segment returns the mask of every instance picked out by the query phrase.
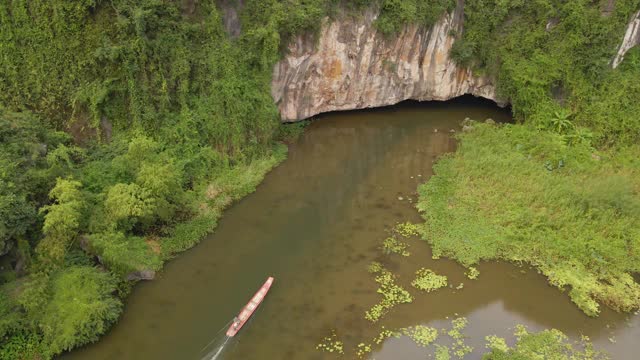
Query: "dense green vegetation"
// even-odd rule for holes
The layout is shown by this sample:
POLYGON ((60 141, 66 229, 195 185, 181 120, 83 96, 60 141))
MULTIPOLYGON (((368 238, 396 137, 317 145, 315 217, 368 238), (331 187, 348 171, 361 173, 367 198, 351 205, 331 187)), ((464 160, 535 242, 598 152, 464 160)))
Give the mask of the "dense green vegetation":
POLYGON ((379 31, 388 36, 396 33, 400 31, 404 25, 411 23, 427 26, 431 26, 441 17, 443 13, 452 11, 455 6, 455 1, 451 0, 384 0, 379 2, 380 11, 380 15, 376 21, 376 26, 379 31))
POLYGON ((190 10, 180 2, 124 1, 13 1, 0 4, 0 152, 0 263, 5 271, 0 272, 0 359, 49 357, 96 339, 116 321, 121 311, 121 297, 127 295, 131 279, 147 276, 160 268, 165 260, 192 246, 214 228, 221 211, 233 201, 252 191, 265 173, 285 157, 285 147, 274 143, 279 136, 278 113, 269 94, 270 69, 278 54, 278 29, 263 35, 276 41, 273 48, 266 48, 254 31, 264 30, 261 22, 233 44, 224 30, 216 3, 204 0, 190 10), (270 56, 257 60, 258 49, 270 56))
POLYGON ((517 339, 516 343, 513 347, 509 347, 504 339, 498 337, 492 336, 487 337, 489 352, 483 356, 483 360, 519 360, 532 359, 585 360, 608 359, 608 356, 594 349, 588 338, 583 338, 581 342, 577 344, 572 344, 566 335, 557 329, 546 330, 536 333, 530 333, 524 326, 517 326, 515 334, 517 339))
POLYGON ((473 131, 462 136, 461 145, 455 155, 440 160, 435 167, 435 175, 420 191, 421 200, 419 207, 426 217, 426 234, 436 254, 451 257, 468 266, 483 260, 497 259, 532 262, 557 287, 571 286, 570 297, 590 316, 598 313, 597 300, 619 310, 629 311, 640 306, 640 285, 633 281, 632 274, 640 271, 640 200, 637 193, 640 188, 640 150, 637 146, 621 151, 598 152, 585 143, 568 145, 561 135, 520 125, 496 126, 476 123, 473 131))
POLYGON ((455 61, 497 78, 499 93, 512 101, 514 114, 523 124, 498 126, 466 123, 472 131, 461 136, 461 146, 455 154, 444 158, 435 167, 436 176, 420 188, 420 208, 426 220, 425 235, 437 255, 449 256, 468 266, 483 260, 500 259, 533 264, 556 286, 569 289, 572 300, 589 315, 597 315, 600 302, 622 312, 640 308, 640 285, 632 278, 640 269, 640 216, 639 147, 640 123, 637 118, 640 70, 640 54, 633 50, 618 69, 612 70, 609 63, 616 51, 629 16, 640 6, 639 1, 617 1, 609 14, 603 13, 605 2, 578 1, 566 2, 543 1, 533 2, 488 0, 467 2, 465 31, 454 50, 455 61))
POLYGON ((640 109, 636 99, 640 93, 640 86, 637 81, 638 69, 631 63, 639 61, 626 59, 626 66, 636 68, 628 71, 615 71, 610 68, 610 63, 620 43, 631 14, 640 9, 640 0, 618 0, 611 6, 608 1, 579 0, 566 2, 551 0, 532 1, 512 0, 477 0, 465 2, 465 32, 456 35, 460 38, 454 45, 452 56, 459 64, 471 66, 476 73, 486 74, 496 78, 500 95, 511 102, 516 117, 542 128, 553 127, 552 121, 559 116, 571 120, 576 126, 589 127, 574 135, 593 138, 595 144, 633 143, 639 140, 640 121, 636 115, 640 109))

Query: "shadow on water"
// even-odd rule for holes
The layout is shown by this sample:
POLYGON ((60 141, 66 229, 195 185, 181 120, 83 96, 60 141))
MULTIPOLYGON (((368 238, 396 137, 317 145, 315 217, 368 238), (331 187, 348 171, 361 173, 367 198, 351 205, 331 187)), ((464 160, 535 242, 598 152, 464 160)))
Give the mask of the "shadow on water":
MULTIPOLYGON (((99 342, 63 356, 66 360, 87 359, 201 359, 200 351, 251 297, 267 275, 274 275, 277 284, 269 293, 260 309, 236 337, 225 346, 221 359, 325 359, 326 355, 315 349, 317 343, 335 328, 347 347, 368 340, 379 333, 379 326, 397 328, 423 324, 440 327, 456 315, 469 317, 469 324, 466 333, 476 350, 470 358, 479 358, 486 334, 509 335, 516 324, 524 324, 535 330, 554 326, 577 339, 582 333, 620 359, 631 358, 638 350, 637 340, 640 336, 638 317, 629 317, 605 309, 600 317, 593 319, 582 314, 566 295, 548 285, 545 279, 534 271, 503 263, 484 263, 479 265, 480 279, 473 281, 464 278, 462 266, 445 259, 433 260, 426 242, 411 242, 411 256, 401 261, 391 260, 387 266, 399 275, 399 281, 406 289, 418 267, 427 267, 448 276, 452 284, 465 283, 462 290, 446 289, 424 296, 415 295, 414 303, 399 306, 374 326, 364 319, 364 312, 379 300, 375 284, 366 269, 370 262, 379 258, 379 247, 388 230, 398 222, 422 220, 414 207, 417 186, 427 180, 438 157, 455 149, 456 143, 453 137, 466 117, 482 120, 490 117, 497 121, 510 121, 509 113, 489 103, 466 97, 449 102, 406 103, 388 108, 322 115, 312 122, 301 139, 290 147, 289 158, 267 176, 256 192, 236 204, 226 212, 214 234, 167 264, 157 280, 138 284, 127 301, 125 312, 117 325, 99 342)), ((425 355, 402 339, 391 339, 374 349, 376 359, 423 359, 425 355)))

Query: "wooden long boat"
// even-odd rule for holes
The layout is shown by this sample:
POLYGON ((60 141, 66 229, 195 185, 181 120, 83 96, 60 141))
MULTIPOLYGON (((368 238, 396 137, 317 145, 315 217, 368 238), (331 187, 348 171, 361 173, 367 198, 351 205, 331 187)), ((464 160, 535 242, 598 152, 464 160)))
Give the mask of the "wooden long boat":
POLYGON ((234 320, 230 327, 228 329, 226 333, 227 336, 232 337, 236 335, 253 314, 258 307, 264 299, 270 288, 274 280, 274 277, 269 277, 262 286, 255 294, 234 320))

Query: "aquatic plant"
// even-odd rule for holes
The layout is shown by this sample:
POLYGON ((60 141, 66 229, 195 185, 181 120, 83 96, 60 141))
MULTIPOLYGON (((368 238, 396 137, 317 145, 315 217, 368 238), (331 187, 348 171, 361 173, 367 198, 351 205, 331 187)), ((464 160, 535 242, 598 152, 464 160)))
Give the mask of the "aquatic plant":
POLYGON ((517 341, 513 347, 509 347, 504 339, 496 336, 486 336, 487 343, 486 346, 490 351, 483 356, 483 360, 505 360, 528 359, 546 359, 569 360, 581 359, 582 360, 601 360, 610 358, 605 354, 594 349, 592 344, 588 337, 583 336, 580 342, 571 342, 565 334, 558 330, 554 329, 545 330, 537 333, 530 333, 523 325, 517 325, 515 332, 517 341))
POLYGON ((372 348, 370 344, 360 343, 357 346, 356 352, 356 356, 360 359, 364 358, 364 357, 372 351, 372 348))
POLYGON ((316 349, 326 352, 331 353, 344 354, 344 343, 338 339, 337 334, 333 328, 330 335, 323 338, 319 344, 317 344, 316 349))
POLYGON ((372 263, 369 267, 369 271, 376 274, 375 280, 379 285, 377 292, 383 296, 382 300, 365 312, 365 318, 373 323, 377 321, 396 305, 404 303, 409 303, 413 301, 411 294, 395 282, 395 275, 377 263, 372 263))
POLYGON ((421 268, 416 273, 417 277, 412 281, 411 285, 418 289, 423 291, 430 292, 446 286, 447 286, 447 277, 443 275, 439 275, 429 269, 421 268))
POLYGON ((436 344, 436 348, 435 357, 436 360, 450 360, 451 356, 449 347, 436 344))
POLYGON ((419 346, 426 347, 433 343, 438 337, 438 330, 434 328, 422 325, 417 326, 405 328, 401 330, 403 334, 409 337, 419 346))
POLYGON ((387 237, 383 242, 382 249, 384 253, 388 255, 393 253, 398 254, 402 256, 410 256, 410 252, 408 250, 409 244, 399 239, 399 237, 406 238, 419 235, 419 225, 410 223, 409 221, 404 223, 400 223, 393 227, 391 231, 391 236, 387 237))
POLYGON ((583 144, 568 145, 556 134, 521 125, 492 126, 484 124, 475 124, 475 131, 462 135, 457 154, 442 159, 435 165, 435 175, 419 189, 420 197, 418 207, 426 221, 424 235, 432 246, 434 255, 451 257, 468 268, 482 260, 501 259, 532 264, 556 287, 567 290, 570 297, 587 315, 598 315, 600 303, 621 311, 632 311, 640 307, 640 286, 631 275, 640 271, 640 244, 637 240, 640 233, 640 197, 636 194, 640 184, 640 165, 636 160, 640 155, 640 147, 636 146, 613 152, 601 152, 596 156, 593 148, 583 144), (562 159, 563 167, 549 172, 545 164, 549 161, 557 165, 562 159))
POLYGON ((420 225, 418 224, 414 224, 409 222, 405 222, 403 223, 397 224, 394 229, 396 233, 404 237, 417 236, 419 235, 420 225))
POLYGON ((385 340, 391 337, 400 337, 401 332, 397 331, 393 331, 386 329, 383 325, 379 334, 374 337, 371 343, 359 343, 356 348, 356 356, 361 359, 365 357, 369 353, 372 351, 372 344, 379 345, 385 340))
POLYGON ((399 240, 396 237, 392 236, 387 238, 383 241, 382 249, 385 254, 389 254, 393 253, 398 254, 405 257, 410 256, 410 252, 407 249, 409 245, 399 240))
POLYGON ((382 271, 384 269, 383 265, 378 262, 373 261, 375 262, 371 262, 368 267, 367 270, 369 273, 375 274, 382 271))
POLYGON ((392 337, 396 337, 396 338, 400 337, 401 333, 400 331, 394 331, 386 329, 383 325, 380 332, 374 339, 373 342, 377 345, 381 344, 384 340, 385 340, 392 337))
POLYGON ((480 274, 479 270, 476 268, 472 266, 471 265, 465 273, 465 276, 467 276, 467 278, 472 279, 472 280, 477 279, 480 274))
POLYGON ((466 327, 468 323, 468 319, 462 317, 452 320, 452 328, 446 334, 453 339, 453 344, 451 349, 456 356, 461 359, 467 354, 471 352, 474 349, 470 346, 465 344, 464 340, 465 338, 463 331, 466 327))

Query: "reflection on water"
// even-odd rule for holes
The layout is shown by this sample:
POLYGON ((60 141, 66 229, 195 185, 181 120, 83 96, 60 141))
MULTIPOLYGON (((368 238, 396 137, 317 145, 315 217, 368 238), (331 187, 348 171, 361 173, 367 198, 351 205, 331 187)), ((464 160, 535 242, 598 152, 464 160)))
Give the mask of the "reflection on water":
MULTIPOLYGON (((100 342, 67 355, 64 359, 199 359, 205 354, 200 351, 249 299, 269 274, 277 278, 267 298, 239 335, 227 344, 222 357, 226 359, 322 359, 327 357, 314 348, 334 328, 348 348, 379 333, 379 325, 397 328, 423 324, 443 328, 455 314, 468 317, 470 323, 465 333, 470 336, 468 343, 476 349, 470 358, 479 358, 486 334, 509 336, 515 324, 525 324, 535 330, 554 326, 572 336, 587 335, 600 347, 604 347, 620 359, 633 358, 640 335, 638 319, 606 311, 597 319, 586 318, 570 301, 567 296, 552 288, 535 272, 500 263, 479 264, 480 278, 474 281, 466 279, 460 266, 449 260, 432 260, 428 246, 422 242, 411 242, 412 257, 387 264, 399 277, 399 282, 408 289, 415 269, 426 267, 447 275, 452 284, 465 283, 462 290, 446 289, 427 295, 416 294, 413 304, 398 306, 375 326, 364 319, 364 311, 378 301, 375 284, 366 270, 368 264, 381 256, 378 247, 390 227, 401 221, 421 221, 413 205, 417 185, 430 177, 433 160, 456 147, 450 131, 456 131, 464 118, 508 120, 508 114, 488 104, 466 99, 447 103, 408 104, 379 110, 329 114, 312 123, 303 137, 290 148, 289 159, 267 176, 256 192, 238 203, 225 213, 215 234, 168 264, 157 280, 139 284, 129 299, 122 319, 100 342)), ((374 350, 376 359, 424 359, 424 353, 405 338, 388 340, 374 350)))

